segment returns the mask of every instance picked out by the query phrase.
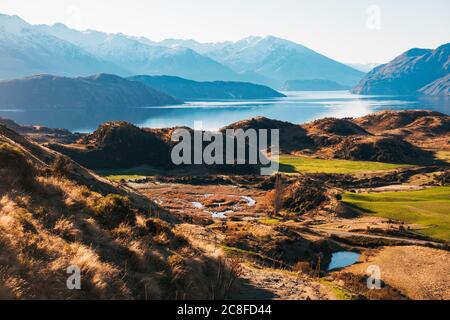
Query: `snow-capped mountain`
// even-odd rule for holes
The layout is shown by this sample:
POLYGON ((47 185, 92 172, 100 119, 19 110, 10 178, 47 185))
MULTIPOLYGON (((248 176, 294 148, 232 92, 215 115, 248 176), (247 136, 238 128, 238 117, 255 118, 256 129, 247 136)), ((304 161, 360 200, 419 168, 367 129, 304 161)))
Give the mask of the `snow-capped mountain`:
POLYGON ((91 30, 85 31, 79 31, 71 29, 61 24, 57 24, 52 26, 38 26, 38 28, 50 34, 75 44, 94 55, 108 61, 121 66, 133 74, 172 75, 201 81, 210 80, 238 80, 241 78, 228 67, 224 66, 208 57, 202 55, 191 49, 179 46, 169 40, 165 41, 164 45, 142 37, 133 37, 122 34, 109 34, 91 30))
MULTIPOLYGON (((204 54, 216 50, 222 49, 227 46, 233 43, 231 42, 221 42, 211 43, 213 42, 205 43, 201 43, 192 39, 188 40, 176 39, 168 39, 161 41, 152 44, 156 45, 168 47, 174 47, 178 46, 188 48, 193 50, 201 54, 204 54)), ((145 38, 141 38, 139 41, 147 42, 147 44, 149 40, 145 38)))
POLYGON ((350 67, 362 72, 367 73, 368 73, 378 66, 382 64, 380 63, 370 63, 366 64, 356 63, 345 63, 350 67))
POLYGON ((0 15, 0 77, 5 78, 17 77, 41 73, 51 73, 57 75, 85 75, 95 73, 114 73, 122 76, 138 74, 159 75, 172 75, 199 81, 226 80, 245 81, 268 85, 279 88, 288 80, 308 80, 313 79, 334 81, 346 85, 354 85, 362 78, 364 74, 350 67, 328 58, 297 43, 274 37, 249 37, 236 42, 202 43, 192 40, 169 39, 159 42, 142 37, 134 37, 122 34, 110 34, 93 30, 80 31, 71 29, 60 23, 52 26, 42 25, 31 25, 16 16, 0 15))
POLYGON ((249 37, 218 50, 205 53, 210 57, 230 67, 237 72, 254 72, 260 75, 284 82, 290 80, 307 80, 314 79, 331 80, 346 85, 352 85, 356 83, 363 77, 363 73, 324 56, 302 45, 286 40, 271 36, 266 37, 249 37))
POLYGON ((41 32, 18 17, 12 16, 0 15, 0 78, 11 78, 43 73, 50 73, 62 75, 88 75, 104 71, 119 74, 129 74, 121 68, 110 62, 105 61, 91 54, 79 47, 71 43, 55 37, 47 33, 41 32))

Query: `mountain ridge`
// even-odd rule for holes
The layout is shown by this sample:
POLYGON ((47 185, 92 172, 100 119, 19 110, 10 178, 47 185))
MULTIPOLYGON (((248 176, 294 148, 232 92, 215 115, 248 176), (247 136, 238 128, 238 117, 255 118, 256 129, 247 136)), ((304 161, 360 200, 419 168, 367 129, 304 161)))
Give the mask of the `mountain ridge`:
POLYGON ((448 84, 448 76, 450 73, 450 42, 439 47, 434 50, 430 49, 413 48, 405 52, 390 62, 376 68, 367 75, 353 90, 354 93, 363 94, 392 94, 409 95, 422 93, 432 95, 449 95, 448 85, 444 85, 446 80, 448 84), (433 87, 428 87, 438 80, 441 81, 441 85, 436 83, 433 87))
POLYGON ((53 42, 64 43, 72 48, 59 58, 63 60, 57 67, 47 66, 53 61, 58 61, 58 56, 52 53, 43 54, 52 48, 48 41, 41 40, 39 48, 35 48, 35 53, 48 57, 36 62, 39 68, 32 64, 24 66, 22 73, 13 72, 24 62, 20 55, 9 54, 7 59, 0 60, 0 66, 12 64, 9 60, 17 59, 15 66, 8 73, 0 74, 1 78, 13 78, 40 73, 47 73, 68 76, 79 76, 78 69, 84 75, 96 73, 113 73, 122 76, 129 76, 139 74, 168 75, 181 77, 199 81, 242 81, 278 87, 282 87, 285 81, 297 79, 309 80, 323 77, 324 79, 354 85, 362 78, 364 74, 292 41, 270 36, 264 38, 252 36, 236 42, 202 43, 192 40, 167 39, 158 42, 142 37, 129 36, 120 33, 114 34, 92 30, 78 31, 59 23, 52 25, 32 25, 17 17, 0 15, 0 30, 3 23, 10 29, 26 27, 36 33, 51 38, 53 42), (70 57, 70 50, 74 52, 78 50, 89 57, 88 66, 84 72, 82 65, 75 68, 76 63, 64 57, 70 57), (233 62, 235 57, 242 61, 233 62), (97 64, 96 69, 91 69, 97 64))
POLYGON ((223 81, 205 82, 200 82, 172 76, 151 76, 139 75, 127 78, 131 80, 141 82, 159 91, 170 95, 182 100, 202 100, 219 99, 223 100, 246 99, 262 99, 284 97, 286 96, 266 86, 243 82, 227 82, 223 81))
POLYGON ((69 108, 75 108, 97 110, 121 109, 125 108, 147 106, 156 106, 178 104, 181 102, 163 93, 159 92, 140 83, 127 80, 116 75, 102 74, 98 74, 93 76, 72 78, 49 75, 38 75, 20 79, 0 81, 0 105, 20 109, 31 109, 54 108, 60 109, 69 108))

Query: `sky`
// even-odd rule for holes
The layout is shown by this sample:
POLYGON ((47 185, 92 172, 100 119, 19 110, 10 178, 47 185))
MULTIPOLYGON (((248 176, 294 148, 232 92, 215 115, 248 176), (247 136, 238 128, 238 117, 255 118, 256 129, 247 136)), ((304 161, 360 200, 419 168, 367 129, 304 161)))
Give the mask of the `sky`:
POLYGON ((385 63, 412 47, 435 48, 442 44, 450 42, 450 0, 286 0, 108 0, 0 0, 0 13, 17 15, 33 24, 50 24, 61 22, 77 29, 91 29, 113 33, 121 32, 128 35, 144 36, 152 40, 162 40, 168 38, 193 39, 203 42, 234 41, 252 35, 266 36, 271 35, 295 41, 336 60, 347 63, 385 63))

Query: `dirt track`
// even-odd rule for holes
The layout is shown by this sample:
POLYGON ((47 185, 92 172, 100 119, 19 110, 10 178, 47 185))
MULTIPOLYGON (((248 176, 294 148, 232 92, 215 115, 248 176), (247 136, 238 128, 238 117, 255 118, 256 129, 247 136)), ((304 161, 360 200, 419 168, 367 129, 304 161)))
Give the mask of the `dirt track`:
POLYGON ((373 239, 379 239, 396 241, 414 245, 423 245, 430 244, 439 245, 439 243, 430 241, 415 239, 398 237, 386 236, 370 234, 362 233, 348 232, 338 231, 330 229, 320 228, 314 228, 314 230, 325 234, 328 236, 332 236, 332 235, 340 237, 361 237, 373 239))

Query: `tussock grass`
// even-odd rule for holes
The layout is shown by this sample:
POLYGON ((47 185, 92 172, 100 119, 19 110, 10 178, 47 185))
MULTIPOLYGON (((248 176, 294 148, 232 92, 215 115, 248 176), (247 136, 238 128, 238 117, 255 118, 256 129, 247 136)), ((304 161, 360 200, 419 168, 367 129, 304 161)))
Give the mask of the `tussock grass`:
MULTIPOLYGON (((91 186, 81 185, 69 178, 74 175, 69 161, 62 157, 49 164, 32 161, 19 149, 3 142, 0 146, 0 299, 206 299, 212 295, 218 299, 228 297, 234 273, 232 264, 207 257, 189 245, 184 237, 173 232, 173 225, 154 216, 155 212, 136 209, 128 197, 115 194, 101 194, 92 190, 91 186), (81 270, 81 290, 67 290, 67 267, 77 265, 81 270)), ((95 185, 95 176, 88 182, 95 185)))

